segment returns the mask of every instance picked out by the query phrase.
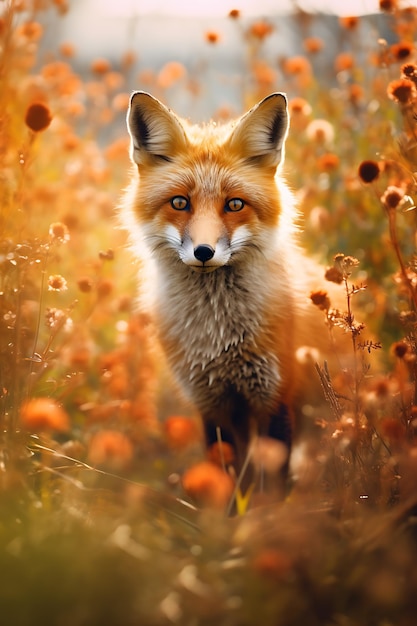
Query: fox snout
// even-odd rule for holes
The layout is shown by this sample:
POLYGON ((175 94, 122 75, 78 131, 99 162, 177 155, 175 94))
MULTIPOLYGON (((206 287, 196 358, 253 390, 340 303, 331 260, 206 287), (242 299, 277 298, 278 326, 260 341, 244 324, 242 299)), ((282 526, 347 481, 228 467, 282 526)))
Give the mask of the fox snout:
POLYGON ((200 244, 194 248, 194 257, 202 263, 204 263, 210 260, 214 257, 215 253, 214 249, 211 245, 207 244, 200 244))

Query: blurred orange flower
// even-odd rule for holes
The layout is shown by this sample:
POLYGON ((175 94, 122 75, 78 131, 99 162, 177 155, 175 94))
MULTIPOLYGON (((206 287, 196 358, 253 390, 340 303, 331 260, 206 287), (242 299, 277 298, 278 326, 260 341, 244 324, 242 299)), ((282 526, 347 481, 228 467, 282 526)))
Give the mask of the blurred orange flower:
POLYGON ((353 55, 349 52, 344 52, 337 55, 334 63, 336 71, 339 72, 350 70, 354 67, 354 63, 355 63, 353 55))
POLYGON ((55 240, 61 243, 65 243, 70 240, 70 236, 68 228, 65 223, 59 222, 55 222, 50 225, 49 230, 49 235, 53 241, 55 240))
POLYGON ((225 466, 230 465, 234 462, 235 456, 234 449, 232 445, 226 442, 216 442, 210 446, 207 452, 207 456, 210 461, 221 467, 225 466))
POLYGON ((253 561, 253 567, 256 572, 266 577, 280 580, 291 573, 293 568, 293 563, 289 555, 282 551, 274 548, 265 548, 257 554, 253 561))
POLYGON ((327 171, 331 171, 335 169, 339 166, 340 160, 336 154, 332 153, 325 153, 318 158, 317 162, 317 166, 319 170, 327 171))
POLYGON ((24 403, 20 410, 20 421, 23 427, 31 431, 36 431, 53 430, 61 432, 69 431, 70 423, 69 417, 65 410, 53 399, 44 397, 38 398, 33 398, 24 403))
POLYGON ((171 87, 177 82, 186 76, 187 72, 186 67, 181 63, 176 61, 172 61, 167 63, 162 67, 157 76, 157 82, 160 87, 164 89, 167 89, 171 87))
POLYGON ((40 40, 43 34, 43 29, 42 25, 35 21, 31 21, 20 25, 16 30, 17 35, 25 37, 28 41, 36 41, 40 40))
POLYGON ((303 42, 303 46, 305 51, 309 54, 316 54, 322 50, 324 46, 324 40, 318 37, 307 37, 303 42))
POLYGON ((283 66, 284 71, 288 74, 296 74, 294 75, 303 74, 309 74, 311 71, 311 65, 307 58, 301 55, 296 56, 285 59, 283 66))
POLYGON ((182 478, 183 487, 186 493, 194 499, 201 505, 211 507, 218 509, 224 509, 230 500, 234 489, 234 483, 231 477, 216 465, 208 461, 203 461, 193 466, 185 472, 182 478))
POLYGON ((306 134, 309 140, 315 141, 319 144, 330 144, 333 142, 335 133, 333 125, 325 119, 315 119, 310 122, 306 129, 306 134))
POLYGON ((65 42, 60 45, 59 49, 62 56, 66 58, 73 58, 75 55, 75 48, 73 44, 66 42, 65 42))
POLYGON ((379 0, 379 7, 381 11, 390 12, 392 12, 396 10, 398 4, 398 0, 379 0))
POLYGON ((207 31, 205 34, 205 39, 208 43, 213 44, 217 44, 220 39, 220 38, 219 34, 215 31, 207 31))
POLYGON ((356 29, 360 21, 358 16, 344 16, 339 18, 339 22, 342 27, 348 30, 351 30, 356 29))
POLYGON ((358 84, 355 83, 348 86, 348 95, 349 99, 352 104, 356 104, 358 103, 363 99, 364 95, 364 90, 362 86, 358 84))
POLYGON ((415 48, 412 42, 402 41, 391 45, 390 50, 392 56, 395 62, 400 62, 402 63, 408 59, 413 55, 415 48))
POLYGON ((311 114, 312 110, 311 106, 308 101, 301 97, 296 97, 289 101, 289 110, 291 115, 298 115, 307 116, 311 114))
POLYGON ((252 36, 261 40, 268 36, 272 33, 274 29, 272 25, 266 21, 260 20, 251 24, 248 33, 252 36))
POLYGON ((115 91, 113 90, 119 89, 124 82, 124 78, 123 76, 120 72, 110 71, 105 74, 104 79, 105 83, 108 88, 109 89, 115 91))
POLYGON ((127 161, 128 157, 129 141, 127 137, 122 137, 117 139, 112 143, 107 146, 104 150, 105 157, 110 160, 126 159, 127 161))
POLYGON ((50 124, 52 120, 52 116, 49 108, 44 104, 40 102, 31 104, 28 108, 25 115, 25 123, 31 130, 35 132, 39 132, 45 130, 50 124))
POLYGON ((200 438, 197 426, 194 420, 191 418, 180 416, 170 416, 165 420, 164 425, 165 434, 169 445, 175 448, 185 448, 191 444, 194 443, 200 438))
POLYGON ((257 59, 253 64, 252 71, 255 78, 259 85, 265 88, 271 89, 277 78, 277 75, 273 68, 265 60, 261 60, 257 59))
POLYGON ((77 283, 78 287, 82 293, 87 293, 92 291, 93 287, 93 281, 88 277, 83 277, 79 279, 78 278, 77 283))
POLYGON ((402 104, 407 104, 415 97, 417 93, 416 88, 413 81, 412 81, 407 78, 403 78, 390 82, 387 88, 387 93, 389 98, 393 100, 402 104))
POLYGON ((96 58, 91 64, 91 68, 92 72, 96 74, 101 75, 105 74, 111 70, 111 65, 109 61, 107 59, 103 58, 96 58))
POLYGON ((97 294, 99 298, 103 298, 107 297, 113 292, 114 286, 113 282, 109 279, 101 279, 97 286, 97 294))
POLYGON ((61 275, 55 274, 57 275, 53 275, 49 276, 48 283, 48 290, 51 291, 64 291, 68 289, 67 282, 65 278, 61 275))
POLYGON ((130 96, 130 94, 126 92, 122 92, 124 93, 119 93, 113 98, 112 103, 112 107, 115 111, 122 112, 126 112, 129 106, 130 96))
POLYGON ((115 470, 119 470, 123 469, 132 461, 134 454, 134 448, 129 438, 124 434, 118 431, 112 430, 103 430, 94 435, 89 443, 88 458, 93 465, 110 467, 115 470))

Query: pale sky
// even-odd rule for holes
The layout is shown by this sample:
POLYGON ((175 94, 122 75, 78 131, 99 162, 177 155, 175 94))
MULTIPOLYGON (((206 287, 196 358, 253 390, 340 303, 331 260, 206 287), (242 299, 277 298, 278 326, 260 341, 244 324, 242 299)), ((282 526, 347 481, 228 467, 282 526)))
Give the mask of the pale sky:
POLYGON ((342 15, 357 15, 369 13, 375 13, 379 11, 379 4, 378 0, 321 0, 273 0, 126 0, 90 0, 89 4, 102 14, 118 16, 141 15, 150 15, 205 16, 209 17, 226 16, 231 9, 239 9, 243 15, 265 15, 290 12, 296 5, 309 12, 321 12, 342 15))

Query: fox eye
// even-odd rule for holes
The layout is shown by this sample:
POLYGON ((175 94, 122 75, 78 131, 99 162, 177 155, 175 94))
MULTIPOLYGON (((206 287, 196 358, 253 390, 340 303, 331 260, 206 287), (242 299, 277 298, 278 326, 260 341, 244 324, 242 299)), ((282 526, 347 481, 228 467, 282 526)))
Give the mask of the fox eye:
POLYGON ((225 207, 225 210, 229 212, 237 212, 243 209, 244 205, 244 201, 239 198, 233 198, 229 200, 228 200, 225 207))
POLYGON ((182 196, 174 196, 170 201, 171 206, 176 210, 180 211, 187 210, 188 210, 189 206, 189 201, 186 197, 182 196))

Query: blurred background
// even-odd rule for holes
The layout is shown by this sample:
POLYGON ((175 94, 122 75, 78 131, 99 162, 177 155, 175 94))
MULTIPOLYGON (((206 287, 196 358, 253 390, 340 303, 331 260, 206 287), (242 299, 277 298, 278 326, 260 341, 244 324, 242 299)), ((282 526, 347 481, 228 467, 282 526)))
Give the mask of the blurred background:
POLYGON ((390 35, 387 25, 387 15, 380 12, 378 0, 354 0, 350 2, 319 0, 296 2, 292 0, 269 0, 230 2, 215 0, 202 2, 135 0, 119 0, 115 2, 102 2, 98 0, 75 0, 69 4, 70 9, 62 21, 53 9, 43 15, 45 34, 41 47, 46 55, 66 42, 74 46, 75 55, 72 64, 75 70, 85 75, 94 59, 105 57, 119 71, 129 52, 129 72, 125 72, 126 88, 147 90, 162 98, 181 115, 196 120, 239 114, 247 105, 247 93, 253 93, 254 69, 259 81, 265 83, 265 91, 284 90, 292 96, 299 90, 287 82, 280 66, 285 58, 312 52, 306 49, 305 39, 311 36, 324 44, 320 54, 314 50, 314 69, 325 82, 333 72, 334 58, 342 51, 352 51, 352 40, 347 29, 340 24, 339 17, 361 16, 360 26, 355 27, 354 51, 363 58, 366 42, 390 35))

